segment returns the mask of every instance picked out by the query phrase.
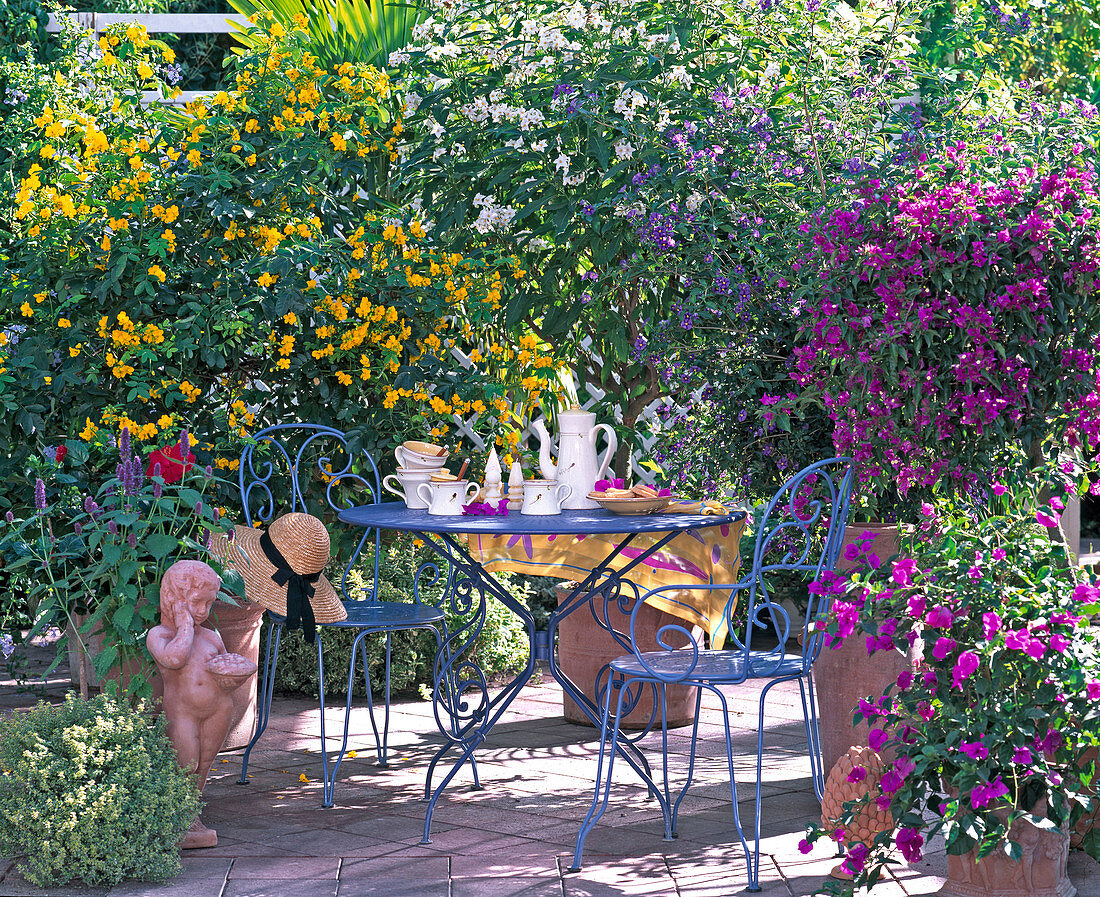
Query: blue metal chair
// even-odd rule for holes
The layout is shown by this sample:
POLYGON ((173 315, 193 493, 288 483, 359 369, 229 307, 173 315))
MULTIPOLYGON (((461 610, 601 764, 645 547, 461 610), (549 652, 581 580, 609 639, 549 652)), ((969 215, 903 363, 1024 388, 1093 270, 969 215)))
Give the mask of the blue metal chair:
POLYGON ((622 595, 618 583, 609 586, 602 599, 632 606, 626 655, 613 659, 603 697, 600 749, 593 802, 579 832, 571 871, 580 871, 584 840, 605 811, 610 797, 613 764, 622 738, 619 720, 636 705, 645 688, 653 690, 655 711, 649 727, 631 740, 637 743, 661 719, 664 788, 647 783, 662 807, 666 840, 676 836, 677 813, 694 774, 701 698, 704 689, 716 695, 722 708, 734 825, 746 856, 749 891, 759 891, 759 866, 764 719, 767 694, 779 682, 796 681, 800 689, 815 795, 823 797, 824 775, 811 669, 824 643, 821 623, 829 612, 828 590, 809 592, 809 604, 799 640, 785 608, 771 600, 769 582, 776 574, 794 571, 813 581, 836 565, 848 516, 854 469, 849 458, 836 458, 811 465, 797 473, 780 488, 757 521, 752 569, 736 584, 689 587, 730 592, 726 615, 730 619, 741 597, 748 597, 747 624, 743 636, 731 635, 732 648, 700 650, 685 628, 671 623, 658 632, 658 643, 669 648, 671 639, 687 637, 688 648, 640 653, 631 647, 638 611, 652 595, 684 590, 680 587, 663 587, 638 595, 622 595), (720 687, 739 684, 750 679, 767 679, 760 693, 757 726, 757 768, 755 798, 755 849, 750 854, 739 817, 728 706, 720 687), (673 799, 669 784, 665 687, 670 684, 685 684, 698 688, 686 780, 673 799), (763 634, 768 636, 767 646, 753 648, 754 636, 758 647, 763 634))
MULTIPOLYGON (((245 523, 269 524, 277 515, 297 511, 323 516, 356 505, 373 504, 381 501, 380 477, 376 464, 366 451, 352 451, 344 432, 320 424, 296 423, 268 427, 255 434, 254 441, 241 454, 238 479, 245 523)), ((381 601, 377 592, 381 542, 379 530, 364 529, 338 583, 348 619, 325 626, 357 630, 349 664, 343 736, 339 752, 330 772, 325 729, 325 673, 321 638, 317 638, 324 807, 332 806, 336 777, 347 746, 357 659, 361 660, 379 766, 387 767, 390 708, 391 638, 396 631, 424 629, 434 632, 438 655, 446 641, 446 624, 442 608, 420 599, 420 574, 428 572, 427 586, 441 579, 438 566, 427 564, 418 572, 412 602, 381 601), (365 639, 372 634, 385 635, 384 711, 381 726, 377 723, 365 639), (348 584, 357 565, 363 565, 365 589, 348 584), (364 561, 364 550, 373 548, 373 559, 364 561)), ((249 755, 268 725, 278 651, 286 619, 271 613, 267 636, 263 674, 259 687, 256 731, 244 752, 239 783, 246 784, 249 755)))

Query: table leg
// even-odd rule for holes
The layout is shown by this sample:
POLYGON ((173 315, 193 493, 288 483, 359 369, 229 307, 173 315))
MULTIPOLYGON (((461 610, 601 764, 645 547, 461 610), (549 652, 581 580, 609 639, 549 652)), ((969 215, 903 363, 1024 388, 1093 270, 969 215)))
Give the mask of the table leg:
POLYGON ((472 760, 474 752, 532 675, 534 668, 534 620, 528 608, 517 600, 479 563, 473 559, 461 541, 448 534, 418 534, 425 543, 450 563, 452 574, 447 590, 452 612, 468 619, 460 628, 446 633, 443 650, 437 654, 433 694, 433 708, 439 730, 447 741, 430 761, 424 794, 428 800, 422 844, 429 844, 431 820, 439 797, 467 760, 472 760), (471 652, 485 624, 487 598, 491 594, 523 621, 530 640, 528 663, 495 697, 490 696, 487 680, 471 652), (438 764, 453 747, 460 753, 434 789, 432 783, 438 764))

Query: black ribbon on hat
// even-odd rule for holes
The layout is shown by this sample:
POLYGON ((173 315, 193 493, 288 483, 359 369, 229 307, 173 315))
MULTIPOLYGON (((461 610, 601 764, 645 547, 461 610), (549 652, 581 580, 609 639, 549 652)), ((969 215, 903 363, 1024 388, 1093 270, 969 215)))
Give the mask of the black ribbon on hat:
POLYGON ((260 545, 267 559, 277 568, 271 579, 275 584, 287 587, 287 603, 286 630, 302 629, 306 643, 315 643, 316 625, 311 599, 315 593, 315 587, 321 575, 321 571, 311 574, 299 574, 295 572, 275 545, 266 531, 260 537, 260 545))

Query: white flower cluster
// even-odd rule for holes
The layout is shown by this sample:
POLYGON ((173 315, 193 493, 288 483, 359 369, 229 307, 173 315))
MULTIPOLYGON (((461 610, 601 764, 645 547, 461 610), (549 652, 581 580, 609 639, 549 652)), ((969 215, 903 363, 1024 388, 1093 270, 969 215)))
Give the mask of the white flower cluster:
POLYGON ((504 230, 510 225, 516 214, 516 210, 510 206, 497 204, 492 197, 479 193, 475 195, 473 205, 481 210, 478 218, 474 223, 474 228, 481 234, 504 230))
POLYGON ((615 101, 613 105, 614 111, 623 116, 628 120, 633 121, 637 113, 637 110, 643 107, 647 104, 647 100, 645 96, 639 92, 631 88, 626 88, 615 101))

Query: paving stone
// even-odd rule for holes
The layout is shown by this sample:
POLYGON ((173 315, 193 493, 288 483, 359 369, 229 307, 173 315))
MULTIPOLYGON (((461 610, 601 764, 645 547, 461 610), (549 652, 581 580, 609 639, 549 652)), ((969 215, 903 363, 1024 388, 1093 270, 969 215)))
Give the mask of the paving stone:
POLYGON ((233 861, 226 858, 184 856, 182 860, 183 870, 180 875, 170 881, 163 883, 122 882, 109 891, 109 897, 220 897, 224 888, 228 873, 233 861))
POLYGON ((415 882, 448 882, 450 862, 447 857, 430 855, 415 858, 387 856, 377 858, 344 860, 341 866, 339 879, 341 883, 366 879, 415 882))
POLYGON ((237 879, 338 879, 341 861, 337 858, 293 857, 281 856, 265 856, 263 857, 243 857, 236 860, 229 873, 230 882, 237 879))
POLYGON ((289 880, 241 878, 229 880, 222 897, 335 897, 337 890, 337 882, 335 878, 313 879, 306 878, 289 880))
POLYGON ((481 877, 453 878, 451 882, 451 897, 561 897, 562 888, 557 876, 552 878, 520 876, 509 876, 505 877, 481 877))

